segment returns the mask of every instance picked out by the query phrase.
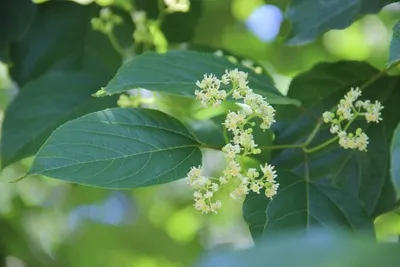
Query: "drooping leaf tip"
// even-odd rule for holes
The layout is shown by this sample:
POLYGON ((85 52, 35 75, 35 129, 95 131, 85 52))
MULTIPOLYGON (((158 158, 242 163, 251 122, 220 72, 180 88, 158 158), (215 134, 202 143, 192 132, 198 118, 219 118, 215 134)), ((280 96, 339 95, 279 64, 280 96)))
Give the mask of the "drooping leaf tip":
POLYGON ((106 92, 105 87, 102 87, 101 89, 96 92, 97 93, 92 94, 93 97, 102 97, 109 96, 110 94, 106 92))

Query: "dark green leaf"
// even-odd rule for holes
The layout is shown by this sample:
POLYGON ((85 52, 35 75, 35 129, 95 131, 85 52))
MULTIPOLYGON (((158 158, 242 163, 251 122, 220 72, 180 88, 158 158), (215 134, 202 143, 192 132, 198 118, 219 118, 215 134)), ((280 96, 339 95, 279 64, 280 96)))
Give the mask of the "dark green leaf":
POLYGON ((399 61, 400 61, 400 21, 396 23, 393 28, 393 34, 390 46, 389 59, 388 63, 391 65, 399 61))
MULTIPOLYGON (((400 115, 397 111, 397 102, 400 97, 400 93, 396 88, 400 82, 400 78, 392 77, 383 77, 365 89, 361 99, 380 100, 385 107, 383 114, 384 120, 379 124, 360 124, 370 138, 368 152, 360 152, 341 149, 336 142, 321 150, 306 156, 301 149, 289 149, 273 152, 272 163, 280 170, 284 169, 292 171, 303 179, 303 183, 307 180, 320 185, 335 187, 344 194, 350 194, 356 199, 360 199, 368 215, 375 215, 384 212, 393 207, 395 200, 392 193, 392 185, 388 184, 389 143, 395 127, 400 119, 400 115), (386 207, 382 207, 381 203, 385 203, 386 207), (309 179, 305 178, 309 174, 309 179)), ((359 86, 377 74, 376 70, 364 63, 356 62, 339 62, 337 63, 322 63, 317 65, 311 70, 296 77, 290 85, 288 96, 299 100, 304 104, 301 109, 291 106, 279 106, 277 112, 277 123, 273 125, 276 136, 275 145, 302 144, 311 132, 324 111, 330 110, 347 91, 353 86, 359 86)), ((332 137, 326 124, 320 130, 310 148, 332 137)), ((256 210, 246 208, 245 217, 256 210)), ((270 219, 264 214, 264 225, 270 219)), ((299 229, 304 229, 304 225, 298 224, 299 229)), ((277 196, 271 203, 280 200, 277 196)), ((255 224, 248 220, 251 228, 255 224)), ((265 212, 264 207, 260 206, 261 212, 265 212)), ((270 231, 266 226, 264 233, 270 231)), ((254 236, 260 232, 253 232, 254 236)), ((260 220, 257 225, 263 224, 260 220)), ((304 190, 298 194, 304 194, 304 190)), ((282 179, 278 177, 278 182, 282 179)), ((263 201, 267 201, 263 196, 263 201)))
POLYGON ((300 0, 292 2, 287 11, 287 17, 292 23, 291 33, 288 38, 287 43, 291 45, 296 45, 308 43, 314 40, 321 34, 332 29, 344 29, 350 25, 362 15, 369 14, 378 13, 383 6, 395 2, 394 0, 332 0, 328 1, 322 0, 300 0))
MULTIPOLYGON (((324 149, 310 155, 308 159, 310 172, 312 180, 322 179, 327 183, 337 186, 358 197, 364 204, 369 214, 373 214, 386 179, 389 160, 389 143, 395 127, 400 119, 400 115, 396 110, 397 105, 395 99, 400 97, 400 93, 396 88, 400 82, 398 78, 384 77, 365 89, 361 99, 380 100, 385 107, 383 114, 384 120, 378 124, 360 124, 370 138, 368 152, 360 152, 342 149, 336 142, 324 149)), ((304 105, 303 112, 288 106, 279 108, 276 126, 276 144, 303 143, 316 124, 316 119, 321 118, 323 112, 328 110, 336 104, 352 86, 359 86, 375 75, 377 71, 365 63, 355 62, 339 62, 337 63, 325 63, 319 64, 309 71, 296 77, 290 86, 288 96, 300 99, 304 105), (295 118, 296 123, 292 123, 295 118)), ((290 149, 274 153, 274 163, 281 168, 290 169, 301 175, 304 173, 304 157, 301 150, 290 149)), ((310 147, 314 146, 332 137, 328 129, 328 125, 324 125, 310 147)))
POLYGON ((0 28, 0 61, 8 61, 8 51, 10 43, 16 40, 22 36, 29 26, 33 18, 36 9, 36 5, 30 0, 2 0, 0 3, 0 25, 3 25, 0 28))
POLYGON ((111 44, 107 36, 100 32, 92 30, 87 32, 85 40, 84 55, 83 60, 83 64, 82 68, 87 72, 91 73, 100 79, 104 80, 103 85, 112 77, 121 65, 122 61, 121 57, 111 44))
POLYGON ((40 149, 28 174, 40 174, 67 181, 88 185, 109 188, 130 188, 146 186, 169 182, 185 177, 191 166, 197 166, 201 164, 201 153, 198 147, 198 143, 186 128, 177 120, 157 110, 141 109, 115 108, 89 114, 75 120, 68 122, 57 129, 40 149))
POLYGON ((87 74, 70 71, 57 71, 50 72, 36 80, 27 83, 11 104, 7 108, 2 129, 1 149, 2 167, 21 159, 35 154, 45 141, 56 128, 67 121, 81 116, 88 113, 116 106, 117 97, 97 99, 90 96, 102 85, 100 80, 92 76, 87 74))
POLYGON ((212 73, 220 77, 227 69, 239 68, 249 73, 249 85, 258 93, 267 97, 269 102, 273 104, 299 104, 296 100, 290 99, 284 96, 274 87, 273 83, 268 77, 256 74, 251 70, 241 66, 231 63, 224 57, 220 57, 212 54, 200 53, 192 51, 170 51, 165 54, 159 54, 151 52, 147 52, 124 64, 119 70, 114 78, 110 81, 105 90, 108 94, 120 93, 131 89, 144 88, 153 91, 161 92, 193 98, 197 80, 201 80, 206 73, 212 73))
POLYGON ((400 194, 400 124, 399 124, 395 131, 392 143, 391 150, 391 176, 395 185, 396 190, 398 197, 400 194))
POLYGON ((249 225, 253 238, 255 239, 290 230, 308 231, 312 227, 324 227, 330 230, 343 228, 347 228, 356 231, 362 231, 373 232, 373 226, 372 221, 362 207, 360 202, 356 198, 342 190, 330 185, 325 185, 321 183, 308 181, 302 177, 290 172, 281 171, 278 173, 280 187, 278 193, 271 201, 266 198, 263 193, 257 194, 252 193, 246 199, 243 206, 243 211, 245 219, 249 225))
POLYGON ((259 245, 246 250, 224 251, 216 251, 205 256, 196 266, 201 267, 241 267, 245 266, 258 267, 272 266, 277 267, 331 267, 335 266, 346 267, 378 266, 385 267, 396 267, 400 261, 399 246, 394 244, 377 244, 364 237, 354 237, 341 233, 330 233, 318 230, 316 230, 306 235, 294 235, 290 233, 283 235, 270 238, 259 245))
MULTIPOLYGON (((93 4, 84 6, 73 2, 60 1, 58 2, 48 2, 38 5, 36 15, 28 32, 17 42, 12 46, 11 55, 13 62, 13 66, 11 70, 12 77, 21 86, 30 80, 38 77, 48 71, 53 70, 84 70, 93 74, 104 80, 104 83, 112 77, 122 62, 122 58, 117 52, 111 44, 107 36, 102 33, 93 30, 90 22, 92 17, 98 16, 100 8, 93 4)), ((115 13, 122 18, 122 24, 115 27, 115 34, 119 42, 123 45, 130 45, 132 42, 131 34, 133 30, 132 22, 129 14, 115 9, 115 13), (129 40, 125 40, 127 35, 129 40)))
POLYGON ((190 10, 184 13, 176 12, 178 13, 173 13, 167 16, 161 27, 161 29, 165 35, 168 42, 173 43, 177 43, 188 42, 192 40, 196 32, 198 21, 202 13, 202 7, 203 1, 199 0, 191 0, 190 10), (179 28, 179 31, 175 30, 179 28))
POLYGON ((221 123, 223 123, 225 119, 225 115, 220 115, 207 120, 196 121, 192 121, 188 123, 188 127, 199 142, 206 145, 211 146, 218 148, 222 148, 226 144, 224 139, 223 130, 221 123))
POLYGON ((90 18, 95 14, 96 10, 93 5, 88 6, 84 6, 71 2, 48 2, 38 6, 35 17, 28 32, 23 37, 23 38, 12 46, 11 55, 13 62, 13 67, 11 70, 12 78, 21 85, 32 79, 36 78, 50 69, 78 69, 81 65, 81 57, 82 57, 86 33, 90 28, 90 18))

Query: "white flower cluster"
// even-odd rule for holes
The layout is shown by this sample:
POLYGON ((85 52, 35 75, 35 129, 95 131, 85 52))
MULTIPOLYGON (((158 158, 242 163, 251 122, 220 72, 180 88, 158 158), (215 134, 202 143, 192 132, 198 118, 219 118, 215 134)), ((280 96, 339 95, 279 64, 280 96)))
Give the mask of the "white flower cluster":
POLYGON ((378 123, 382 120, 381 113, 383 107, 379 101, 377 101, 373 104, 368 100, 365 101, 357 100, 361 95, 361 90, 358 88, 352 88, 339 102, 336 112, 337 118, 334 113, 328 111, 323 113, 323 118, 325 123, 331 123, 330 133, 338 135, 340 147, 341 146, 346 149, 357 149, 361 151, 366 151, 369 140, 368 136, 363 132, 361 128, 358 128, 355 133, 347 133, 346 131, 356 117, 363 116, 368 123, 373 122, 378 123), (343 127, 342 126, 343 121, 348 121, 347 126, 343 127))
POLYGON ((275 121, 275 110, 261 95, 254 93, 252 89, 248 86, 247 73, 235 69, 233 70, 226 70, 224 75, 219 80, 214 74, 204 75, 203 81, 197 81, 196 84, 201 90, 196 90, 195 95, 201 102, 204 107, 215 106, 219 106, 230 94, 235 99, 244 101, 243 109, 236 112, 229 112, 223 124, 227 131, 232 133, 232 140, 222 148, 227 161, 227 165, 220 178, 206 178, 200 175, 200 168, 193 167, 188 174, 189 183, 195 191, 194 195, 196 208, 204 213, 215 212, 220 208, 222 203, 220 201, 212 202, 211 199, 214 193, 218 191, 220 187, 225 185, 234 180, 239 184, 229 195, 234 199, 241 199, 251 191, 259 194, 261 189, 265 189, 265 194, 268 198, 272 198, 277 192, 279 185, 275 180, 276 176, 276 172, 273 166, 267 163, 260 167, 262 174, 255 168, 250 168, 247 170, 243 170, 241 165, 236 159, 249 155, 262 153, 255 142, 251 127, 256 124, 250 121, 255 118, 260 118, 262 121, 259 127, 264 130, 269 129, 275 121), (229 92, 220 89, 221 84, 227 85, 231 84, 232 88, 229 92), (214 183, 210 180, 214 179, 214 183))
POLYGON ((184 13, 189 11, 190 7, 190 1, 188 0, 164 0, 164 2, 167 7, 167 12, 171 13, 178 12, 182 12, 184 13))

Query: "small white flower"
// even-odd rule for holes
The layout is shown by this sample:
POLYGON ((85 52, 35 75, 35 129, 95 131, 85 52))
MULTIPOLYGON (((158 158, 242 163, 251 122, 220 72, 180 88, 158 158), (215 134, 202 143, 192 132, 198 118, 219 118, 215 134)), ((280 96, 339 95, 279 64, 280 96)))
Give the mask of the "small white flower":
POLYGON ((207 204, 205 200, 206 199, 201 198, 196 200, 194 205, 197 210, 201 211, 201 212, 206 214, 210 212, 210 208, 207 204))
POLYGON ((341 138, 343 138, 347 136, 347 133, 345 131, 341 131, 338 133, 338 137, 341 138))
POLYGON ((265 193, 266 197, 270 198, 271 199, 276 195, 279 187, 279 183, 271 183, 267 185, 266 185, 265 189, 265 193))
POLYGON ((210 211, 216 213, 217 213, 217 212, 222 206, 222 202, 218 200, 214 203, 211 203, 210 206, 210 211))
POLYGON ((213 106, 217 106, 221 104, 224 99, 225 101, 226 95, 227 95, 225 90, 219 90, 221 83, 221 82, 215 75, 211 74, 209 75, 205 74, 203 80, 199 81, 196 82, 196 85, 201 89, 203 89, 201 91, 197 90, 195 92, 196 98, 200 100, 202 105, 205 107, 213 106))
POLYGON ((224 123, 224 124, 228 131, 233 131, 237 129, 238 127, 242 127, 245 121, 246 117, 244 114, 237 112, 239 113, 233 112, 229 112, 224 123))
POLYGON ((212 198, 214 194, 212 194, 214 193, 210 191, 206 191, 204 195, 204 198, 208 199, 212 198))
POLYGON ((234 161, 234 160, 230 160, 232 161, 229 161, 225 170, 223 171, 224 175, 225 176, 236 177, 240 174, 241 168, 240 164, 234 161))
POLYGON ((219 178, 219 181, 221 185, 224 185, 228 183, 228 181, 227 177, 223 176, 219 178))
POLYGON ((263 176, 268 182, 272 183, 274 182, 276 177, 277 177, 276 172, 274 169, 275 167, 267 163, 264 166, 260 165, 260 167, 262 171, 264 174, 264 176, 263 176))
POLYGON ((236 155, 240 153, 241 149, 239 145, 233 145, 230 143, 226 145, 222 148, 222 150, 226 155, 228 159, 233 159, 237 156, 236 155))
POLYGON ((369 138, 365 133, 361 133, 357 138, 356 140, 357 146, 357 148, 361 151, 367 151, 367 149, 366 149, 369 142, 369 138))
POLYGON ((260 186, 258 183, 254 182, 252 182, 250 186, 250 190, 251 190, 256 193, 259 194, 260 192, 261 187, 260 186))
POLYGON ((369 124, 369 122, 374 122, 379 123, 380 120, 382 120, 381 114, 381 110, 384 108, 379 101, 376 101, 375 104, 369 104, 366 110, 367 110, 366 114, 365 115, 366 120, 369 124))
POLYGON ((327 111, 323 113, 323 118, 325 123, 328 123, 332 121, 334 117, 334 114, 330 112, 327 111))
POLYGON ((339 126, 335 124, 332 124, 330 130, 331 133, 334 134, 338 133, 340 130, 339 126))
POLYGON ((219 189, 219 185, 216 183, 212 183, 210 188, 212 188, 210 189, 214 192, 217 192, 219 189))
POLYGON ((259 172, 257 172, 257 169, 253 168, 249 168, 247 172, 247 177, 252 180, 253 179, 259 177, 259 172))
POLYGON ((194 191, 193 195, 195 199, 203 198, 203 194, 199 191, 194 191))
POLYGON ((236 188, 235 188, 233 192, 230 193, 230 197, 236 200, 239 200, 244 198, 248 193, 248 189, 246 185, 242 184, 241 184, 236 188))

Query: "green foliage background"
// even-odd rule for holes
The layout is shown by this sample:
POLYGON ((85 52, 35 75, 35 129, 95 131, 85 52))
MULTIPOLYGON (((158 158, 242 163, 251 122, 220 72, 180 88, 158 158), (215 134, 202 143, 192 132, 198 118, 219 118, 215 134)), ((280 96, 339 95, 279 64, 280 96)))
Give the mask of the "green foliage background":
MULTIPOLYGON (((168 48, 177 50, 160 56, 152 52, 140 56, 136 61, 123 62, 135 56, 126 52, 132 47, 137 54, 157 47, 143 47, 134 43, 131 36, 135 27, 129 14, 135 9, 145 10, 150 18, 158 18, 158 4, 156 0, 43 1, 15 0, 2 2, 0 21, 0 104, 2 118, 0 192, 0 266, 105 266, 172 267, 191 266, 206 252, 220 249, 247 248, 259 240, 289 229, 309 230, 314 227, 357 229, 381 241, 400 234, 397 204, 400 187, 400 133, 398 104, 400 89, 400 68, 395 66, 400 59, 399 3, 382 7, 395 1, 335 0, 327 6, 320 0, 284 1, 264 0, 192 0, 190 13, 167 15, 161 26, 168 48), (264 136, 259 145, 303 143, 316 123, 308 117, 317 117, 335 103, 352 86, 366 85, 366 98, 380 100, 385 106, 383 123, 366 129, 371 139, 369 152, 361 155, 332 146, 309 157, 306 165, 302 155, 292 149, 263 154, 253 160, 270 160, 281 169, 279 177, 282 189, 291 188, 271 202, 259 195, 250 195, 243 204, 229 199, 226 192, 222 192, 223 208, 217 215, 203 216, 193 209, 191 190, 183 180, 160 184, 182 178, 189 167, 201 164, 200 150, 196 146, 199 142, 209 147, 221 147, 223 140, 219 124, 223 110, 200 110, 199 104, 193 100, 194 82, 206 73, 222 74, 224 70, 238 64, 225 58, 186 50, 213 52, 220 50, 237 58, 254 60, 265 75, 261 76, 243 66, 238 66, 250 72, 250 81, 256 91, 266 96, 278 109, 276 129, 264 136), (133 156, 132 161, 146 167, 143 171, 129 161, 120 162, 120 168, 104 172, 102 165, 86 164, 87 173, 77 171, 74 166, 65 170, 66 160, 56 159, 49 168, 47 159, 68 152, 73 159, 114 164, 115 152, 95 148, 85 155, 77 155, 68 142, 90 140, 105 147, 110 146, 93 133, 109 134, 108 129, 100 125, 105 117, 109 123, 122 124, 120 132, 126 134, 115 138, 137 138, 135 132, 124 132, 123 124, 128 123, 140 128, 143 137, 126 145, 121 143, 119 152, 140 147, 143 140, 157 158, 148 166, 145 155, 133 156), (264 43, 245 27, 245 21, 255 9, 264 4, 274 4, 287 12, 276 42, 264 43), (149 106, 163 111, 128 112, 117 107, 118 94, 135 87, 158 92, 157 101, 149 106), (119 48, 104 34, 92 28, 91 21, 103 7, 109 7, 123 20, 112 31, 119 48), (188 159, 175 171, 166 172, 163 165, 180 163, 181 159, 188 159), (102 86, 110 96, 98 98, 92 97, 102 86), (377 81, 369 80, 391 65, 390 76, 385 71, 377 81), (171 160, 163 148, 172 148, 177 152, 171 160), (118 189, 155 184, 161 185, 125 190, 118 189), (9 183, 28 173, 32 175, 16 183, 9 183), (72 131, 86 132, 74 138, 72 131), (304 169, 309 167, 310 177, 304 175, 304 169), (128 173, 139 173, 123 181, 128 173), (180 135, 162 136, 172 132, 180 135), (98 176, 91 175, 94 169, 98 176)), ((266 251, 263 260, 287 266, 300 261, 306 266, 321 266, 319 262, 301 255, 282 262, 272 256, 304 246, 310 251, 319 249, 324 253, 332 247, 322 247, 307 236, 303 241, 276 241, 280 250, 264 245, 240 254, 223 254, 223 263, 240 266, 266 251)), ((337 258, 356 260, 344 248, 356 248, 354 254, 375 252, 378 257, 385 257, 388 266, 395 261, 392 250, 359 245, 356 241, 329 237, 325 241, 335 247, 326 259, 336 266, 341 265, 337 258)), ((209 173, 217 173, 222 164, 214 150, 204 150, 203 161, 209 173)), ((198 266, 224 266, 211 256, 200 262, 198 266)), ((328 137, 324 126, 312 145, 328 137)), ((358 264, 372 263, 366 258, 358 264)))

